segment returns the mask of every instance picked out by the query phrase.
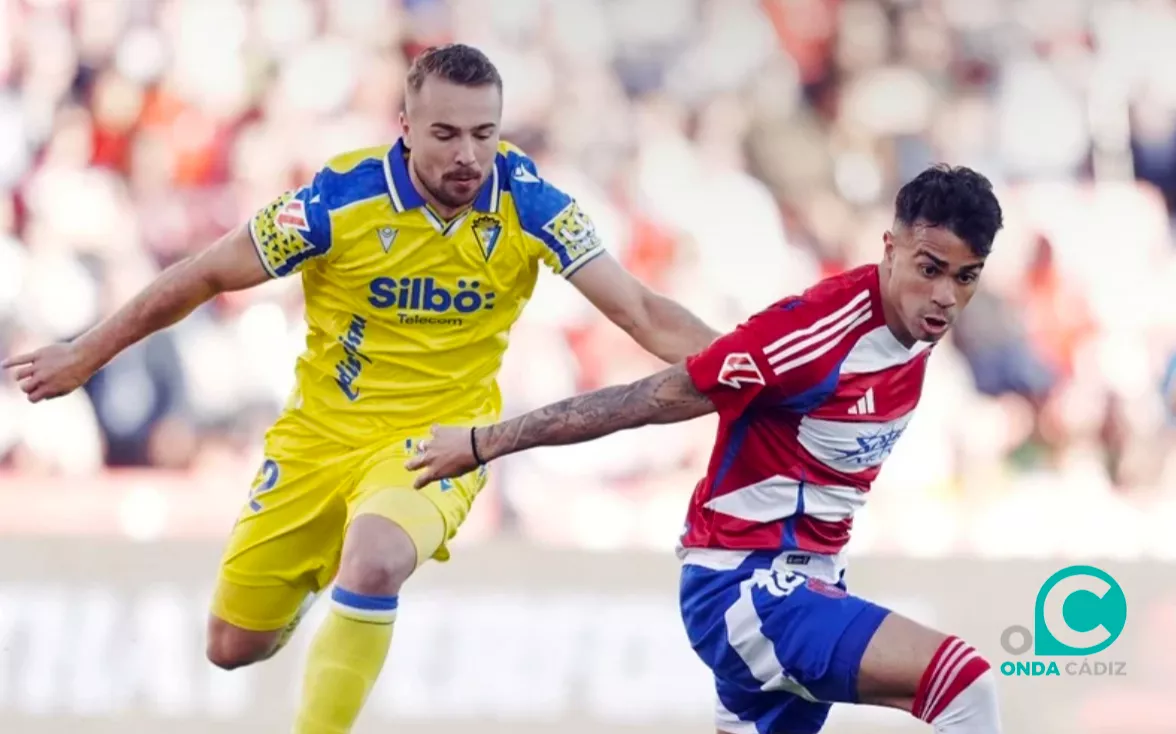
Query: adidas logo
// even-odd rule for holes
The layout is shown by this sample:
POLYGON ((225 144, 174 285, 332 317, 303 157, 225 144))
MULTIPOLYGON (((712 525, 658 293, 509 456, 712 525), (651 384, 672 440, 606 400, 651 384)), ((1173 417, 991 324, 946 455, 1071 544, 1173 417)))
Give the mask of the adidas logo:
POLYGON ((847 412, 851 415, 866 415, 875 413, 874 393, 872 386, 866 392, 847 412))

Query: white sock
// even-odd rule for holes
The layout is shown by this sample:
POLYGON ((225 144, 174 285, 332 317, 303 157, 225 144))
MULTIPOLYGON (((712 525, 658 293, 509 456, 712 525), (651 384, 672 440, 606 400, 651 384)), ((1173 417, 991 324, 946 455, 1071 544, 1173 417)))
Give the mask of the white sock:
POLYGON ((913 712, 915 716, 931 724, 937 734, 1001 734, 995 678, 987 661, 972 647, 958 638, 952 637, 947 639, 936 653, 923 676, 915 701, 913 712))
POLYGON ((934 731, 938 734, 1000 734, 1001 728, 994 676, 990 668, 984 672, 947 704, 932 722, 934 731))

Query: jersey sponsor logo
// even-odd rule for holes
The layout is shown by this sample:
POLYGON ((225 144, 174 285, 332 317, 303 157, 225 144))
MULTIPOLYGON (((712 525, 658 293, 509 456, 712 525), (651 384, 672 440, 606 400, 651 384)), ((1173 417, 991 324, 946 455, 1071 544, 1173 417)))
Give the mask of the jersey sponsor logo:
MULTIPOLYGON (((797 440, 813 459, 833 470, 847 474, 855 474, 879 467, 889 458, 913 417, 912 411, 894 420, 885 422, 875 422, 825 419, 806 416, 801 418, 797 431, 797 440)), ((810 504, 806 498, 806 508, 810 504)))
POLYGON ((477 217, 472 223, 471 229, 482 251, 484 259, 488 262, 498 243, 503 227, 496 217, 486 215, 477 217))
POLYGON ((753 385, 751 384, 765 385, 766 383, 762 373, 750 354, 745 352, 735 352, 727 355, 719 371, 718 382, 734 389, 740 389, 744 384, 753 385))
POLYGON ((905 429, 906 425, 895 425, 885 427, 875 432, 857 436, 855 440, 855 446, 849 449, 840 449, 838 458, 842 461, 859 466, 874 466, 880 464, 890 455, 905 429))
POLYGON ((599 247, 600 243, 593 221, 579 209, 578 203, 573 200, 542 228, 564 247, 568 261, 573 262, 585 254, 599 247))
POLYGON ((344 357, 337 362, 335 367, 336 375, 335 383, 347 399, 353 402, 359 398, 360 390, 355 384, 361 373, 365 364, 369 364, 373 361, 361 350, 366 334, 366 319, 358 315, 353 315, 346 332, 337 338, 344 351, 344 357))
POLYGON ((448 314, 466 315, 493 309, 496 295, 493 291, 483 291, 481 282, 471 279, 457 279, 454 289, 440 283, 433 277, 394 278, 390 277, 381 277, 370 281, 368 302, 377 309, 396 309, 400 311, 401 323, 416 325, 440 324, 447 325, 462 325, 462 319, 453 317, 439 318, 429 314, 443 315, 448 314))
POLYGON ((279 209, 274 219, 276 225, 283 229, 309 232, 310 228, 304 203, 295 196, 283 204, 279 209))

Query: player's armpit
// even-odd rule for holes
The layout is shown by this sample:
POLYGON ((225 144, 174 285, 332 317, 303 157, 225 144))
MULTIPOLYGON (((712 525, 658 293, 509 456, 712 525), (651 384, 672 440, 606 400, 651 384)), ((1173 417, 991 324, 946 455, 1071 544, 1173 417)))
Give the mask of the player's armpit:
POLYGON ((646 425, 681 422, 714 412, 715 405, 696 388, 684 365, 678 364, 653 375, 626 385, 608 387, 561 401, 489 427, 478 429, 475 435, 480 456, 486 461, 508 454, 539 446, 563 445, 584 442, 620 431, 646 425))

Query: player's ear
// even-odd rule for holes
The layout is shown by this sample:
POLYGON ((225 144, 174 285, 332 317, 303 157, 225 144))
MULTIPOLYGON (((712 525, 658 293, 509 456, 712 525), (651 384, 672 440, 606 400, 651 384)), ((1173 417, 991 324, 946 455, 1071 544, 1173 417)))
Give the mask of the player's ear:
POLYGON ((895 241, 892 232, 888 230, 883 234, 884 246, 884 258, 888 263, 892 263, 893 261, 895 246, 895 241))

